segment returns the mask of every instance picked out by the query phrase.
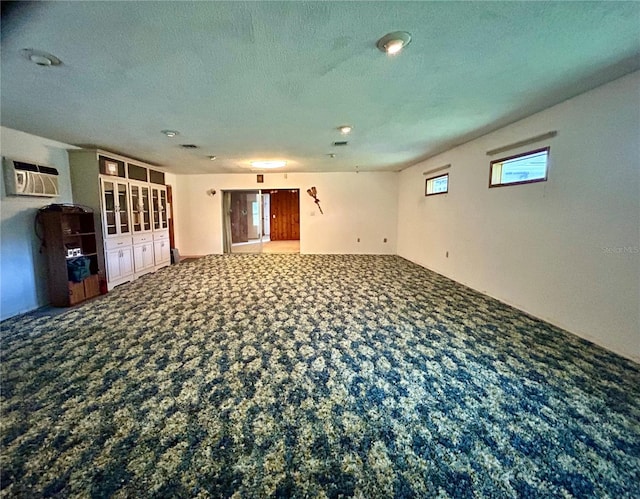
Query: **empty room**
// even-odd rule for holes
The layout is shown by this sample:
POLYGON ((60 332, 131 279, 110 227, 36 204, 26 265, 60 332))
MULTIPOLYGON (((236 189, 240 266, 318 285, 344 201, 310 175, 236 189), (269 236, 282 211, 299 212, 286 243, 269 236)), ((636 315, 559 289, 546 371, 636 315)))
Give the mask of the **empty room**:
POLYGON ((640 2, 340 2, 184 2, 162 1, 2 2, 0 89, 0 497, 367 498, 640 497, 640 2))

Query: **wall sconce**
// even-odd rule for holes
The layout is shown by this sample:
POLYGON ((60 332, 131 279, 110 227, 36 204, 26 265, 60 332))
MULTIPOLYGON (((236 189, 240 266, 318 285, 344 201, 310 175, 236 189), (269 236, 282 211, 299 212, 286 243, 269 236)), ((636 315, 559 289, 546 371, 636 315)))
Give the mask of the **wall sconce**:
POLYGON ((317 190, 315 186, 308 189, 307 188, 307 193, 313 198, 315 203, 316 203, 321 214, 323 214, 323 212, 320 206, 320 201, 317 197, 317 190))
POLYGON ((217 191, 214 189, 210 189, 206 191, 206 192, 208 196, 213 197, 216 193, 217 191))

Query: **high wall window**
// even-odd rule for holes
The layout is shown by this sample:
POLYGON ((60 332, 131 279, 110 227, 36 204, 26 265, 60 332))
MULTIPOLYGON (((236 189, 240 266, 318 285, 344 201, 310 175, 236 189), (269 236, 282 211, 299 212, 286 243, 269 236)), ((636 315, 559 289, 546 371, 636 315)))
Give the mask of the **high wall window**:
POLYGON ((547 181, 548 164, 548 160, 550 148, 547 148, 531 151, 521 154, 496 160, 490 163, 490 187, 547 181))
POLYGON ((426 179, 425 195, 428 196, 430 195, 443 194, 448 192, 448 174, 442 175, 426 179))

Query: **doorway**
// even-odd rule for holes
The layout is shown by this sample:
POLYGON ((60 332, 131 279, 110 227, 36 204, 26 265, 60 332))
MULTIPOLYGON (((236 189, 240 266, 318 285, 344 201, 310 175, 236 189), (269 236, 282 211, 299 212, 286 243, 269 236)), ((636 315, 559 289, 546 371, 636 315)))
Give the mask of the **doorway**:
POLYGON ((263 190, 223 191, 223 239, 224 253, 299 253, 300 249, 299 205, 299 189, 271 189, 263 190))

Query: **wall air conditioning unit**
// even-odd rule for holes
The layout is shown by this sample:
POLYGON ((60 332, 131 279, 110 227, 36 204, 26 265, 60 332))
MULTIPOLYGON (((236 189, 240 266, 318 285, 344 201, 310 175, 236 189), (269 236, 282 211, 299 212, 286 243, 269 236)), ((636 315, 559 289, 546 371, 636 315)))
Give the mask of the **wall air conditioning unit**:
POLYGON ((23 196, 54 197, 59 196, 58 177, 59 174, 57 169, 16 160, 4 158, 4 171, 6 195, 23 196))

